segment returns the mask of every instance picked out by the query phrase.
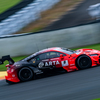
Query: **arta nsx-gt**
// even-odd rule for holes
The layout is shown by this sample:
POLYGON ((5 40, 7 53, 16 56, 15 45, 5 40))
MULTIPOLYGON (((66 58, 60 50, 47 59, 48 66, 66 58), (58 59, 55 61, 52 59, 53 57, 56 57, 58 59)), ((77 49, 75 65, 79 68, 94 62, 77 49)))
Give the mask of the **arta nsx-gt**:
POLYGON ((69 49, 58 47, 54 47, 52 48, 48 48, 35 53, 29 56, 24 59, 17 62, 15 62, 9 57, 11 56, 3 56, 0 60, 0 64, 4 64, 2 63, 6 60, 10 61, 8 65, 6 65, 7 69, 7 76, 5 76, 7 82, 15 82, 27 81, 33 79, 35 75, 42 74, 46 71, 48 70, 52 70, 49 72, 51 72, 55 69, 63 69, 69 72, 77 70, 89 68, 95 66, 100 65, 100 51, 92 49, 81 49, 74 51, 69 49))

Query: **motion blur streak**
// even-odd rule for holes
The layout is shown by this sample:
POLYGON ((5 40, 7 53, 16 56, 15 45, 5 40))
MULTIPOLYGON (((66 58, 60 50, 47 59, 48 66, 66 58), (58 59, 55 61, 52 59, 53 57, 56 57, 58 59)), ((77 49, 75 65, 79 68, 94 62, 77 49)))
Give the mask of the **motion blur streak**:
POLYGON ((35 80, 27 82, 12 85, 8 85, 5 81, 0 81, 0 100, 91 100, 100 97, 100 91, 99 93, 100 87, 100 74, 99 69, 100 71, 100 66, 98 67, 97 67, 89 69, 77 71, 69 73, 66 73, 58 75, 45 78, 35 80))

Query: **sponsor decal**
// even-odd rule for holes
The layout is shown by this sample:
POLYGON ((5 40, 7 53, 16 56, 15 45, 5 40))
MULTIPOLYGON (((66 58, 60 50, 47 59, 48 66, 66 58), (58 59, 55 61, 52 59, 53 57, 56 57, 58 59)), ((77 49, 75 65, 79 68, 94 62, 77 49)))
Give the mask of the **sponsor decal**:
POLYGON ((97 50, 93 50, 94 53, 98 53, 98 51, 97 50))
POLYGON ((11 72, 14 72, 14 69, 11 69, 11 72))
POLYGON ((13 77, 15 77, 14 73, 12 76, 13 77))
POLYGON ((44 67, 42 66, 46 66, 59 65, 60 64, 59 61, 51 61, 47 62, 40 62, 38 66, 40 68, 44 67))
POLYGON ((41 60, 44 61, 49 61, 49 59, 45 59, 47 60, 41 60))
POLYGON ((38 65, 39 68, 42 68, 44 65, 43 61, 42 63, 41 61, 38 65))
POLYGON ((47 62, 45 62, 45 66, 49 66, 47 62))
POLYGON ((50 62, 45 62, 45 66, 49 66, 56 65, 60 64, 59 61, 48 61, 50 62))
POLYGON ((49 59, 52 60, 56 60, 60 58, 51 58, 53 59, 49 59))
POLYGON ((35 61, 32 62, 35 63, 35 61))
POLYGON ((60 64, 58 60, 56 63, 56 65, 60 64))
POLYGON ((70 65, 68 64, 68 60, 66 60, 61 62, 62 66, 62 67, 70 65))
POLYGON ((18 65, 14 65, 17 67, 21 66, 17 64, 18 65))
POLYGON ((72 66, 76 64, 70 64, 72 66))

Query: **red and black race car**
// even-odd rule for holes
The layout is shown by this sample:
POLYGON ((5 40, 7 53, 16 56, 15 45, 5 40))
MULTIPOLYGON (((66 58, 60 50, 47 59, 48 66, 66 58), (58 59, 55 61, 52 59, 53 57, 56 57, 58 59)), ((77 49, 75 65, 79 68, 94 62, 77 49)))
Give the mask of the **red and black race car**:
POLYGON ((53 69, 61 69, 61 68, 69 72, 81 69, 85 69, 90 67, 94 67, 95 66, 100 65, 100 51, 92 49, 80 49, 75 51, 65 48, 58 47, 54 47, 52 48, 48 48, 35 53, 31 55, 24 59, 17 62, 15 62, 9 57, 11 56, 3 56, 0 60, 0 64, 4 64, 2 63, 6 60, 10 61, 8 65, 6 65, 7 69, 7 76, 5 76, 7 82, 14 82, 16 83, 22 81, 27 81, 33 79, 36 75, 40 74, 40 75, 46 71, 49 70, 53 71, 53 69))

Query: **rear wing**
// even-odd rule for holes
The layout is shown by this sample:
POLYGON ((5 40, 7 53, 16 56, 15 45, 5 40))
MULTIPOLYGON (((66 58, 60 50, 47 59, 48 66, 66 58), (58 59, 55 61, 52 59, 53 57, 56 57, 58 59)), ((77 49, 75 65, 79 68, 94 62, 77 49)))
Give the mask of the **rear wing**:
POLYGON ((8 61, 10 65, 14 64, 14 60, 9 56, 11 55, 5 55, 7 56, 2 56, 2 58, 0 60, 0 65, 5 63, 3 62, 7 60, 8 61))

